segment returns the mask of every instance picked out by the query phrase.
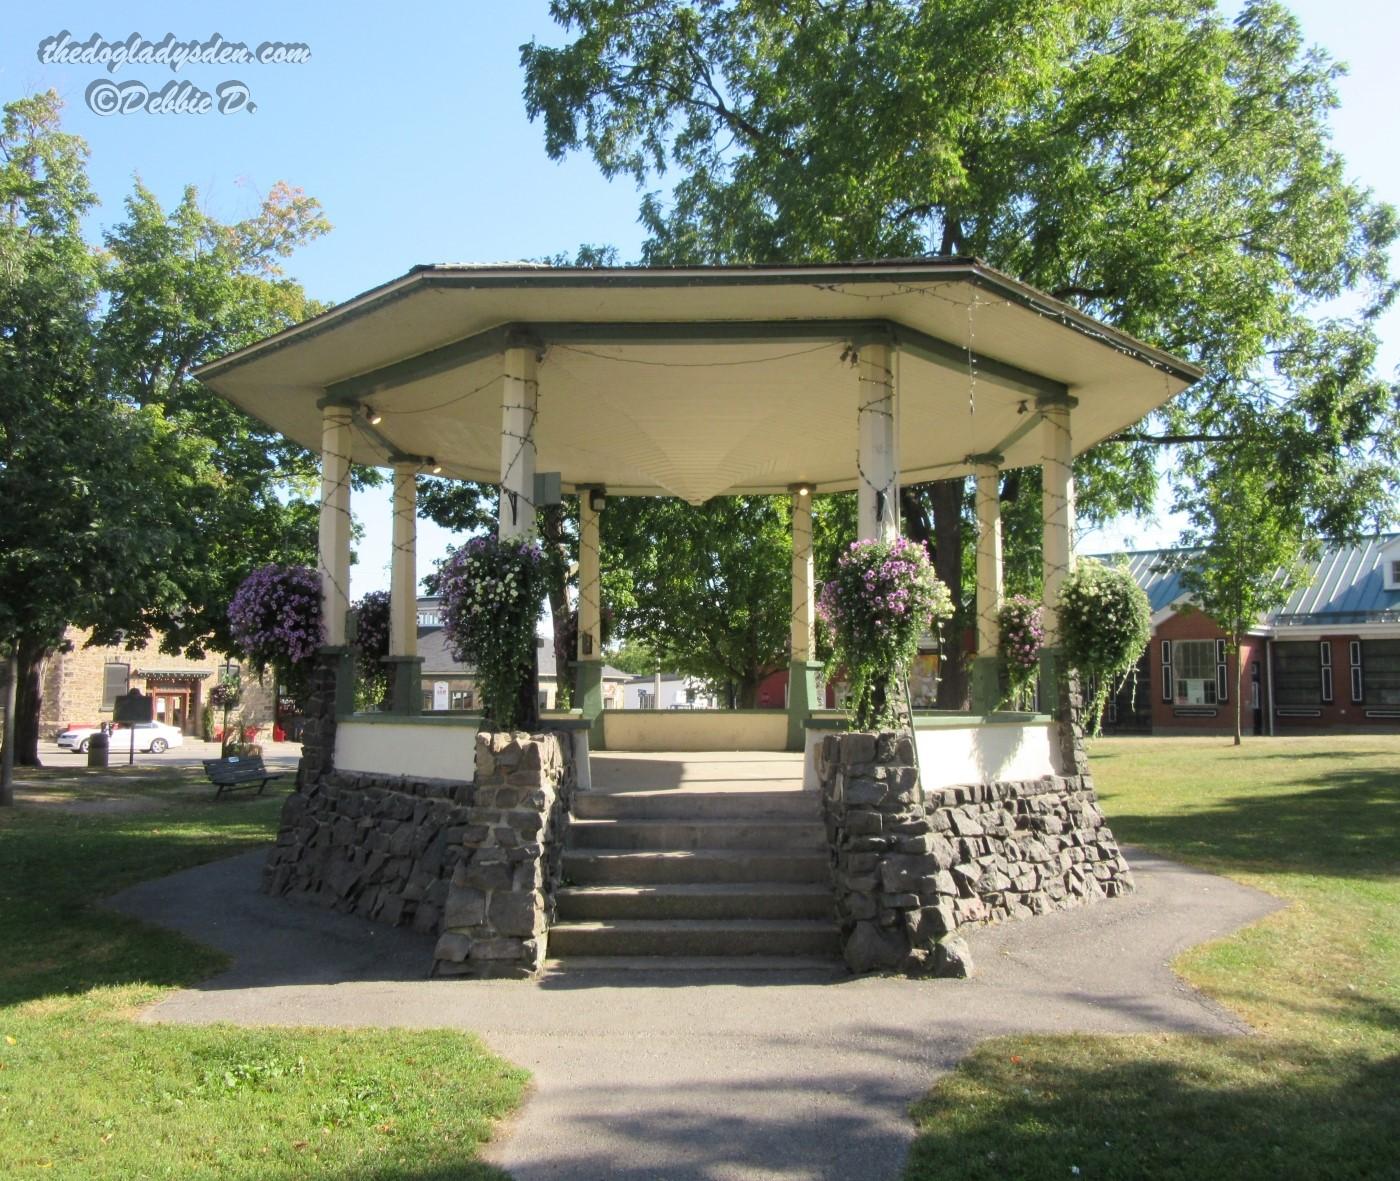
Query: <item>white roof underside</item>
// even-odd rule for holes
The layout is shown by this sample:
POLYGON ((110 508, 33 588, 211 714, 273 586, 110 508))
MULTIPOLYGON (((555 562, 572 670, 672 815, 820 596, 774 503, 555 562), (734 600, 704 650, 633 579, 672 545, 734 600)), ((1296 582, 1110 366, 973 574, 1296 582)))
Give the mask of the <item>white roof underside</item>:
POLYGON ((719 494, 782 492, 800 481, 824 492, 855 487, 857 373, 849 355, 856 324, 890 324, 897 343, 900 467, 904 483, 965 473, 970 455, 1001 451, 1009 468, 1040 463, 1040 431, 1020 431, 1034 416, 1036 389, 1019 375, 997 372, 996 361, 1063 386, 1079 401, 1072 418, 1076 453, 1138 421, 1199 376, 1190 365, 1133 341, 977 263, 938 260, 893 266, 582 270, 529 267, 425 267, 304 324, 203 368, 199 377, 237 405, 305 447, 320 449, 322 399, 328 393, 370 405, 383 419, 376 427, 357 415, 354 460, 384 466, 393 452, 433 458, 447 476, 495 483, 500 478, 501 348, 455 361, 431 352, 510 325, 540 340, 537 471, 559 471, 565 490, 600 484, 617 494, 672 494, 697 503, 719 494))

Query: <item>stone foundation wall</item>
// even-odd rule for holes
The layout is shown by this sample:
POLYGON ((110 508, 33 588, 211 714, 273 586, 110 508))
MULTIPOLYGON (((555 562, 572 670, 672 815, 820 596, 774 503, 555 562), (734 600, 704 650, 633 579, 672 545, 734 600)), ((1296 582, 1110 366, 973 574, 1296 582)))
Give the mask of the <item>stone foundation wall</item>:
POLYGON ((344 662, 344 653, 326 648, 314 664, 296 790, 284 804, 278 838, 263 871, 264 891, 437 935, 434 972, 445 975, 530 976, 541 966, 561 868, 563 838, 577 778, 570 734, 477 733, 474 755, 475 782, 336 770, 335 766, 337 674, 344 662))
MULTIPOLYGON (((967 948, 955 935, 961 927, 1045 913, 1132 890, 1131 874, 1104 819, 1087 773, 951 787, 924 794, 919 782, 912 737, 895 733, 826 735, 816 752, 845 954, 851 970, 893 969, 962 975, 971 968, 967 948)), ((1078 737, 1069 733, 1065 744, 1074 753, 1078 737)))
POLYGON ((469 823, 448 889, 441 933, 435 952, 435 974, 480 977, 523 977, 535 974, 544 961, 561 869, 563 846, 577 777, 569 735, 482 733, 477 735, 475 797, 467 815, 469 823))
POLYGON ((263 891, 357 914, 373 920, 435 933, 439 928, 451 876, 461 856, 462 842, 470 835, 473 788, 469 783, 422 780, 330 770, 289 796, 284 806, 278 839, 263 872, 263 891))

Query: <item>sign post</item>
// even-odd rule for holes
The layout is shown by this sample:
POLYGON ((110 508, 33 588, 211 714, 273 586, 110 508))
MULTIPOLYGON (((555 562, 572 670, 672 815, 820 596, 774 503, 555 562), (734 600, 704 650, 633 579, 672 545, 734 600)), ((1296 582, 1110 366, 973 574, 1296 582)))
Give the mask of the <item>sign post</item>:
POLYGON ((134 764, 135 742, 134 723, 151 723, 154 715, 154 700, 133 687, 128 693, 118 696, 114 702, 113 719, 114 723, 127 723, 130 728, 129 766, 134 764))

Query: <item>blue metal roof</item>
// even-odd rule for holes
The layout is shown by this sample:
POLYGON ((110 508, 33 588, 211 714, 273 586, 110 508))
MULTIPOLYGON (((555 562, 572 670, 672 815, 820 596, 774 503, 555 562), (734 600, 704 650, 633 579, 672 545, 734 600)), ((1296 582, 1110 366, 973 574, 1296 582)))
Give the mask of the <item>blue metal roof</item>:
MULTIPOLYGON (((1400 621, 1400 589, 1385 589, 1385 562, 1400 561, 1400 533, 1389 533, 1354 544, 1327 544, 1305 578, 1296 588, 1283 607, 1264 621, 1269 626, 1288 626, 1400 621)), ((1125 562, 1134 579, 1146 594, 1154 615, 1186 595, 1179 570, 1182 563, 1189 561, 1192 550, 1171 549, 1088 555, 1108 563, 1125 562)))

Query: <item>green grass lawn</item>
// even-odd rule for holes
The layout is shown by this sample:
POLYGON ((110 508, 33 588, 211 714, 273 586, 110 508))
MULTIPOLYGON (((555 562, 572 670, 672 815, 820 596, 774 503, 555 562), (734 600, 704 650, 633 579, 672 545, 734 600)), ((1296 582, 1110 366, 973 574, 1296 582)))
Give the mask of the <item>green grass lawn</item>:
POLYGON ((1244 1016, 1257 1037, 1012 1037, 986 1042, 916 1108, 920 1132, 907 1173, 908 1181, 977 1178, 1400 1178, 1400 736, 1250 739, 1238 750, 1226 739, 1101 739, 1091 747, 1092 769, 1116 836, 1275 894, 1289 903, 1283 911, 1231 937, 1190 950, 1174 964, 1186 979, 1244 1016))
POLYGON ((472 1037, 450 1032, 300 1030, 157 1026, 135 1023, 131 1016, 169 989, 194 983, 223 967, 222 955, 178 935, 99 909, 99 900, 123 887, 255 847, 273 835, 282 795, 214 801, 202 779, 143 775, 88 779, 72 772, 20 773, 29 802, 0 813, 0 1175, 9 1181, 33 1178, 122 1179, 214 1177, 252 1181, 312 1178, 482 1181, 503 1176, 473 1159, 493 1122, 517 1106, 526 1074, 489 1055, 472 1037), (130 800, 139 796, 147 810, 103 813, 104 800, 130 800))

